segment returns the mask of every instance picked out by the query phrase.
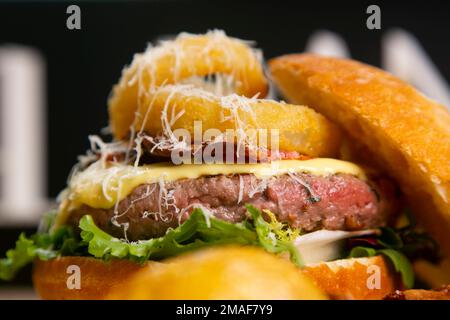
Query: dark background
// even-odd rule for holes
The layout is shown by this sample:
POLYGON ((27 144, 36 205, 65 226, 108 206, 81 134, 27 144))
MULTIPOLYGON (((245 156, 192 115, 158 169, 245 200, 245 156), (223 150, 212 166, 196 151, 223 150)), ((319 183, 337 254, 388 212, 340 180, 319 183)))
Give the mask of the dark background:
POLYGON ((255 40, 267 58, 286 53, 303 51, 308 38, 316 29, 329 29, 342 35, 351 49, 352 57, 376 65, 380 62, 380 38, 383 32, 391 27, 402 27, 416 35, 443 74, 450 80, 450 3, 446 1, 424 1, 420 3, 399 1, 381 2, 382 30, 371 31, 366 28, 366 9, 369 4, 378 2, 347 2, 299 1, 295 2, 277 1, 266 2, 258 1, 150 1, 146 2, 79 2, 82 14, 82 30, 67 30, 66 25, 66 9, 69 3, 0 4, 0 43, 18 43, 38 47, 44 54, 48 68, 47 72, 49 171, 48 195, 53 198, 64 187, 66 177, 78 154, 83 153, 88 146, 87 135, 97 132, 107 125, 107 113, 106 100, 113 84, 118 80, 122 67, 130 62, 133 54, 144 50, 148 42, 163 34, 174 34, 184 31, 200 33, 213 28, 223 29, 230 35, 242 38, 255 40))
MULTIPOLYGON (((236 37, 255 40, 267 59, 284 53, 303 52, 306 41, 314 30, 327 29, 338 33, 347 41, 353 58, 375 65, 380 65, 380 40, 383 32, 392 27, 402 27, 416 36, 445 77, 450 82, 450 2, 433 0, 417 2, 407 1, 299 1, 279 1, 197 1, 85 2, 0 3, 0 44, 15 43, 37 47, 44 55, 47 63, 48 181, 48 197, 54 197, 65 186, 66 178, 78 154, 82 154, 88 146, 87 134, 97 133, 107 125, 107 113, 106 100, 113 84, 118 80, 122 67, 131 61, 132 55, 145 49, 147 43, 160 35, 178 33, 182 31, 202 33, 209 29, 219 28, 236 37), (82 8, 82 31, 66 29, 66 6, 76 3, 82 8), (366 28, 366 7, 371 4, 378 4, 381 8, 382 30, 371 31, 366 28)), ((0 229, 0 253, 13 244, 19 229, 0 229)))

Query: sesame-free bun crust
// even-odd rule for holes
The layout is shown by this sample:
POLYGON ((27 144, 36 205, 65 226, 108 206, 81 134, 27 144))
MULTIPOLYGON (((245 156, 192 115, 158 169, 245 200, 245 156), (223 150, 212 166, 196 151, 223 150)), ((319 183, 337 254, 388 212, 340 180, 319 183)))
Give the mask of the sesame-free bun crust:
POLYGON ((380 166, 398 181, 402 190, 407 197, 411 208, 425 228, 429 230, 439 243, 446 254, 450 256, 450 114, 445 107, 427 98, 411 86, 391 75, 379 69, 354 61, 308 54, 294 54, 275 58, 269 62, 272 77, 285 97, 292 102, 308 105, 323 114, 346 130, 352 139, 367 146, 374 159, 378 160, 380 166))
MULTIPOLYGON (((62 257, 46 261, 36 260, 34 264, 33 277, 33 284, 39 296, 43 299, 51 300, 98 299, 104 299, 106 294, 112 289, 121 284, 144 266, 140 265, 127 260, 116 260, 105 262, 102 260, 89 257, 62 257), (73 271, 67 268, 71 266, 78 266, 80 271, 80 289, 69 289, 67 283, 73 284, 69 277, 73 275, 73 271)), ((144 267, 150 269, 157 265, 157 262, 148 262, 144 267)))
POLYGON ((115 260, 107 262, 87 257, 65 257, 48 261, 36 261, 33 277, 35 288, 42 299, 322 299, 327 296, 340 299, 381 299, 396 288, 393 274, 389 266, 382 257, 349 259, 312 265, 300 270, 288 261, 253 247, 214 247, 173 258, 162 262, 149 262, 142 266, 128 261, 115 260), (68 289, 67 284, 68 275, 67 268, 71 265, 80 266, 81 278, 81 289, 68 289), (368 268, 375 268, 380 281, 381 287, 370 289, 367 285, 368 277, 372 274, 368 268))
POLYGON ((383 256, 373 256, 375 257, 363 258, 343 259, 325 263, 320 263, 308 266, 303 270, 305 274, 314 280, 318 286, 334 299, 351 300, 377 300, 382 299, 401 285, 401 281, 392 269, 390 265, 383 256))

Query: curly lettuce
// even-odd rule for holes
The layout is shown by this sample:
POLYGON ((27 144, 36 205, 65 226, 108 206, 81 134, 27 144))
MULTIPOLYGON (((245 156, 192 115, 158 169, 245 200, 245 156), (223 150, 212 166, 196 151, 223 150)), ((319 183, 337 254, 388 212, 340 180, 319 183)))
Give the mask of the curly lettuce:
POLYGON ((291 261, 299 266, 303 266, 303 262, 299 252, 293 242, 294 238, 287 238, 285 228, 281 227, 274 219, 274 217, 271 218, 271 223, 266 222, 263 218, 259 210, 250 205, 246 205, 247 210, 251 214, 258 238, 259 245, 261 245, 266 251, 274 253, 281 253, 285 252, 289 253, 291 261))
POLYGON ((273 236, 273 227, 262 218, 260 211, 250 205, 246 207, 253 219, 240 223, 230 223, 209 216, 200 208, 194 209, 188 220, 175 229, 170 229, 163 237, 134 242, 128 242, 115 238, 98 228, 95 224, 91 216, 87 215, 80 219, 81 237, 88 245, 88 252, 95 257, 105 259, 113 258, 126 259, 141 262, 151 259, 156 260, 161 259, 204 247, 228 244, 235 244, 261 246, 269 252, 278 253, 286 252, 290 254, 291 260, 298 265, 301 265, 300 255, 291 242, 280 240, 273 236))
POLYGON ((16 242, 15 248, 7 251, 6 257, 0 260, 0 279, 7 280, 11 280, 18 271, 35 259, 48 260, 55 258, 60 255, 77 255, 82 254, 80 243, 70 227, 62 227, 51 234, 45 233, 37 233, 29 237, 22 233, 16 242))
POLYGON ((169 229, 164 236, 156 238, 134 242, 130 242, 111 236, 96 226, 93 219, 90 215, 86 215, 81 218, 79 224, 81 231, 80 235, 75 234, 71 228, 64 226, 51 233, 45 228, 46 232, 37 233, 28 238, 23 234, 20 235, 15 248, 8 251, 5 258, 0 260, 0 279, 9 280, 22 268, 36 259, 47 260, 60 256, 69 255, 91 256, 105 260, 112 259, 126 259, 141 263, 150 259, 157 260, 173 256, 204 247, 228 244, 235 244, 259 246, 270 252, 277 253, 287 253, 295 264, 302 266, 300 254, 290 239, 286 237, 286 227, 276 221, 266 222, 259 210, 251 206, 246 206, 252 218, 241 223, 231 223, 214 218, 200 208, 194 209, 189 218, 182 224, 174 229, 169 229))

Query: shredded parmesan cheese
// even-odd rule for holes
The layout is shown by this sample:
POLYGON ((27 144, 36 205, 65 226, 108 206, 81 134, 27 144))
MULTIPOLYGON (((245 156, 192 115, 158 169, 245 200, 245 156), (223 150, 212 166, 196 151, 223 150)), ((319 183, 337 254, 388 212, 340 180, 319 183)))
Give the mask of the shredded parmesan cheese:
POLYGON ((244 187, 244 183, 243 176, 241 175, 239 175, 239 192, 237 204, 241 203, 242 199, 243 199, 244 187))
POLYGON ((251 188, 248 194, 250 198, 253 198, 255 194, 259 193, 263 193, 267 188, 269 183, 272 178, 270 176, 269 178, 265 177, 266 178, 263 178, 258 182, 256 186, 255 187, 252 180, 251 188))
POLYGON ((291 171, 288 171, 288 175, 297 183, 303 186, 309 195, 310 196, 310 200, 314 202, 320 201, 320 197, 316 195, 310 185, 309 185, 304 181, 295 173, 291 171))
MULTIPOLYGON (((149 44, 144 53, 136 54, 130 67, 123 70, 123 78, 126 70, 131 70, 133 75, 129 81, 120 83, 119 86, 134 86, 137 82, 138 94, 137 102, 138 106, 152 96, 149 105, 145 106, 147 110, 142 123, 146 123, 148 114, 152 107, 154 99, 160 88, 165 86, 167 82, 192 85, 219 96, 232 94, 241 83, 238 79, 242 79, 247 84, 246 74, 239 63, 241 60, 231 46, 232 43, 241 43, 250 48, 245 52, 249 57, 250 65, 244 66, 250 70, 254 70, 262 65, 262 51, 252 48, 254 42, 228 37, 222 30, 212 30, 203 35, 184 33, 179 34, 176 39, 161 41, 155 45, 149 44), (189 47, 185 44, 200 38, 207 39, 199 55, 206 64, 208 71, 205 76, 197 76, 197 67, 193 58, 189 56, 189 47), (213 57, 217 57, 217 52, 223 55, 222 62, 225 69, 232 71, 228 74, 224 74, 215 70, 213 57), (156 67, 161 63, 167 64, 167 58, 170 62, 168 67, 170 68, 167 79, 159 79, 159 74, 156 67), (184 65, 192 76, 185 79, 181 71, 184 65)), ((176 141, 171 133, 171 127, 182 114, 172 115, 170 122, 167 118, 167 109, 170 99, 168 99, 166 107, 161 116, 164 134, 154 146, 158 149, 186 149, 185 145, 176 141)), ((137 154, 134 165, 138 166, 142 151, 140 145, 142 141, 142 127, 138 134, 134 129, 135 119, 130 130, 130 141, 134 141, 137 154)), ((142 115, 136 114, 136 118, 142 115)))

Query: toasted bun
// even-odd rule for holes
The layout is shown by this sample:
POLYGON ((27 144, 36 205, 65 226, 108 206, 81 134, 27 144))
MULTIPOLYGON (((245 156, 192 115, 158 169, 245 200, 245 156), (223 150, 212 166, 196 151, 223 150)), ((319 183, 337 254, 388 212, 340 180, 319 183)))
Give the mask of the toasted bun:
POLYGON ((346 259, 329 262, 310 265, 304 268, 303 272, 315 281, 317 285, 331 297, 335 299, 340 299, 375 300, 382 299, 387 295, 394 291, 401 283, 383 256, 374 256, 376 257, 364 258, 346 259))
POLYGON ((312 265, 302 269, 304 274, 289 262, 255 248, 229 248, 211 248, 167 260, 163 263, 149 262, 142 266, 128 261, 115 260, 108 262, 86 257, 65 257, 48 261, 36 260, 33 279, 35 287, 40 297, 45 299, 221 299, 324 299, 322 291, 333 298, 344 299, 381 299, 396 288, 393 274, 382 257, 350 259, 312 265), (67 284, 73 285, 72 271, 67 269, 73 265, 80 267, 80 289, 69 289, 67 284), (374 285, 378 280, 381 287, 371 289, 366 284, 374 285))
MULTIPOLYGON (((44 299, 53 300, 92 299, 104 299, 107 292, 126 281, 135 273, 144 267, 127 260, 114 260, 109 262, 89 257, 62 257, 46 261, 36 260, 34 264, 33 277, 33 284, 39 296, 44 299), (74 288, 76 281, 74 271, 69 268, 72 266, 79 267, 80 283, 80 289, 74 288)), ((150 269, 159 264, 156 262, 148 262, 144 268, 150 269)))
POLYGON ((450 205, 449 201, 450 189, 450 114, 445 107, 427 98, 408 84, 381 70, 355 61, 304 54, 282 56, 270 61, 270 68, 274 79, 281 91, 290 101, 307 105, 317 110, 342 127, 356 141, 366 145, 383 169, 387 170, 399 183, 419 221, 428 229, 439 242, 446 253, 450 256, 450 205))

